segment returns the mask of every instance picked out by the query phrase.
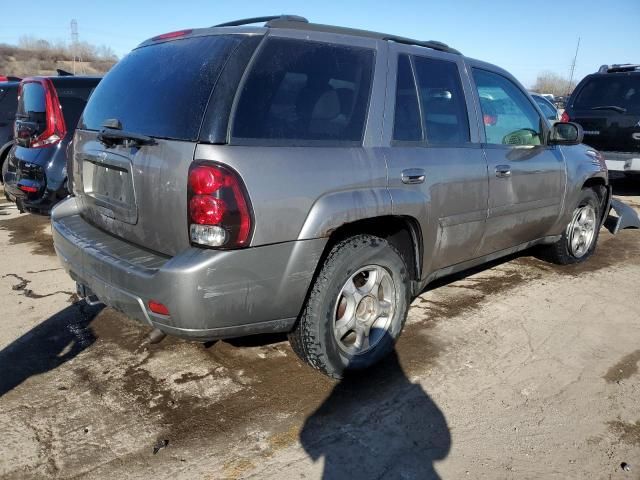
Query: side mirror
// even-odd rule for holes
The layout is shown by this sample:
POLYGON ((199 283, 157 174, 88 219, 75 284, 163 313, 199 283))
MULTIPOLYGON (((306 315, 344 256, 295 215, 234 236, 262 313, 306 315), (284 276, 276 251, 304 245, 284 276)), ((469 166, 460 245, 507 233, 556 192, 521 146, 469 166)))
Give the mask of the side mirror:
POLYGON ((583 128, 578 124, 570 122, 557 122, 552 126, 549 138, 549 145, 576 145, 582 143, 584 135, 583 128))

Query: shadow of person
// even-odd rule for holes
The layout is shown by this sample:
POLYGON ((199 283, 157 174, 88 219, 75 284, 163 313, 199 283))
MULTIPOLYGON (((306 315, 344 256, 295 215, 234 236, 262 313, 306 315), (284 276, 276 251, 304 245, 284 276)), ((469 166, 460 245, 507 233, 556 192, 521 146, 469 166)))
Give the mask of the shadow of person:
POLYGON ((31 376, 47 372, 56 368, 74 357, 95 342, 96 338, 89 325, 104 306, 91 307, 84 302, 77 302, 52 316, 20 337, 0 351, 0 397, 19 385, 31 376))
POLYGON ((451 438, 446 420, 442 412, 419 385, 411 383, 404 373, 394 350, 385 360, 368 370, 352 372, 341 381, 322 404, 305 422, 300 435, 301 443, 307 454, 315 461, 324 456, 323 479, 427 479, 439 479, 434 467, 434 461, 444 459, 450 450, 451 438))

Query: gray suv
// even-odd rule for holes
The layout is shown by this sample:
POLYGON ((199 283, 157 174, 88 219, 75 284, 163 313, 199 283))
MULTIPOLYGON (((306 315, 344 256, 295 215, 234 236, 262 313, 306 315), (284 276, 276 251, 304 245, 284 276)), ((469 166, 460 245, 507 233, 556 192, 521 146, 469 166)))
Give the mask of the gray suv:
POLYGON ((550 125, 524 88, 505 70, 464 56, 443 43, 310 23, 297 16, 259 18, 161 35, 142 43, 108 73, 91 96, 75 133, 70 181, 73 195, 58 205, 52 215, 55 249, 65 267, 89 301, 99 301, 165 333, 202 341, 270 332, 287 332, 295 352, 312 366, 336 378, 347 369, 367 368, 389 352, 401 332, 411 300, 435 279, 538 244, 549 258, 563 264, 582 262, 593 253, 603 218, 609 209, 610 191, 605 164, 597 152, 583 145, 581 127, 568 123, 550 125), (268 23, 260 27, 247 25, 259 21, 268 23))

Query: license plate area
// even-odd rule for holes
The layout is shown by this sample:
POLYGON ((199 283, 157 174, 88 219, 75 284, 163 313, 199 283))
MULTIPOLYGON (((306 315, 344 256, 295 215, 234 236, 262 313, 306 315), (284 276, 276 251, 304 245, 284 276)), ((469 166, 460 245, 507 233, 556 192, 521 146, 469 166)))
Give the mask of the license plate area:
POLYGON ((82 169, 83 189, 85 197, 102 216, 134 225, 137 221, 137 206, 131 170, 131 164, 128 159, 115 155, 103 155, 101 157, 84 159, 82 169))

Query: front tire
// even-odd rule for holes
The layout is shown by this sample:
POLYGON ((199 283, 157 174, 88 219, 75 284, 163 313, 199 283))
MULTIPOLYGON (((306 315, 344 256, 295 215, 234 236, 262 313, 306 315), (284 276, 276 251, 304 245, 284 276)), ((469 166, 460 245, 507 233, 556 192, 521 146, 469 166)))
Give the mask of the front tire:
POLYGON ((595 250, 600 229, 602 216, 601 207, 602 203, 598 195, 592 188, 582 189, 578 202, 571 219, 559 241, 546 247, 543 251, 543 256, 553 263, 564 265, 579 263, 584 261, 591 257, 595 250))
POLYGON ((345 371, 363 369, 375 364, 392 350, 405 322, 410 301, 410 285, 407 266, 399 252, 383 238, 363 234, 352 237, 337 243, 330 251, 313 285, 303 311, 289 338, 293 350, 309 365, 334 378, 341 378, 345 371))

